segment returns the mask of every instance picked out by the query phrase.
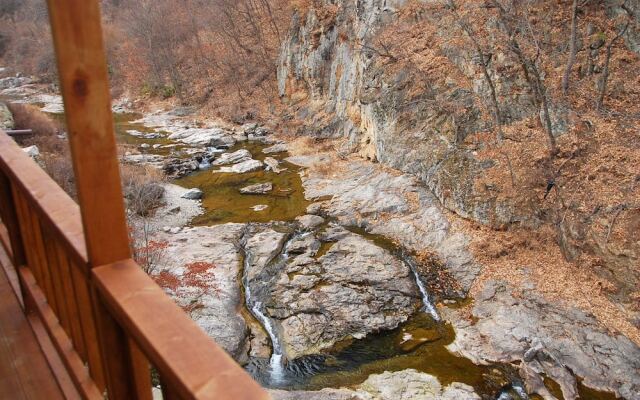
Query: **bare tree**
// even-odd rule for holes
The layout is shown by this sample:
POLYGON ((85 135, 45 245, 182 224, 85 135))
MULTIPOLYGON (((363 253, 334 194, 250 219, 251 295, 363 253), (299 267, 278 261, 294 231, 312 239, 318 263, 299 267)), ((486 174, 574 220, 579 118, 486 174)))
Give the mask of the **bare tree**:
POLYGON ((523 4, 518 0, 510 0, 509 7, 505 7, 497 0, 488 0, 487 8, 497 8, 499 21, 507 35, 507 45, 520 62, 523 73, 531 91, 534 102, 542 114, 540 120, 547 135, 549 150, 552 155, 557 154, 557 147, 552 127, 547 89, 541 76, 539 64, 542 51, 534 31, 529 22, 527 12, 529 4, 523 4), (522 43, 526 43, 529 50, 525 53, 522 43))
POLYGON ((502 126, 502 119, 499 104, 497 98, 495 86, 488 69, 488 65, 491 59, 491 56, 486 57, 484 52, 478 40, 477 34, 474 31, 468 22, 460 14, 454 0, 447 0, 447 5, 454 15, 457 23, 471 41, 473 45, 483 73, 484 78, 490 90, 490 95, 493 112, 494 122, 496 127, 498 143, 503 140, 502 126))
POLYGON ((578 9, 578 0, 573 0, 572 7, 571 25, 570 42, 569 51, 569 55, 566 68, 563 76, 562 85, 563 94, 566 95, 568 92, 569 82, 571 71, 575 62, 576 58, 577 48, 577 31, 578 9))
POLYGON ((631 20, 631 14, 630 10, 626 6, 626 0, 622 5, 622 7, 626 12, 628 16, 627 20, 624 26, 619 30, 616 33, 606 47, 606 52, 604 65, 601 79, 600 84, 599 92, 596 104, 596 109, 601 110, 603 105, 607 87, 609 75, 609 69, 612 52, 613 47, 618 40, 625 34, 630 24, 631 20))

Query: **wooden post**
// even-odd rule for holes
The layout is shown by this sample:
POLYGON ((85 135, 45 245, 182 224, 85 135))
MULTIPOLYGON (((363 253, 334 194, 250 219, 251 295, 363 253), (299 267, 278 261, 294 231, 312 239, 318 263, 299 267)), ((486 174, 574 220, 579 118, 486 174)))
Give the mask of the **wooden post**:
MULTIPOLYGON (((116 148, 106 60, 102 36, 99 0, 47 0, 63 98, 77 188, 90 266, 97 267, 130 258, 130 252, 116 148)), ((133 349, 124 331, 108 313, 92 285, 92 299, 93 311, 98 328, 102 362, 106 373, 108 398, 112 400, 150 398, 150 380, 148 364, 137 349, 133 349), (147 371, 143 372, 138 369, 147 365, 147 371), (148 389, 148 395, 143 394, 144 388, 148 389)))

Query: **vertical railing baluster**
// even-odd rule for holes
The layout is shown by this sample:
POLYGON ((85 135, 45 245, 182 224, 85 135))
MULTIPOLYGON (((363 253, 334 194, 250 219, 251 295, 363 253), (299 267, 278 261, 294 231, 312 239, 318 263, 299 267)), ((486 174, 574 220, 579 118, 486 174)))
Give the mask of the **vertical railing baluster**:
POLYGON ((32 235, 31 219, 28 214, 26 202, 20 190, 13 186, 12 187, 13 197, 15 201, 17 216, 18 216, 19 226, 21 234, 26 251, 26 266, 30 269, 37 283, 41 286, 43 281, 37 258, 32 250, 35 246, 32 235))
POLYGON ((48 303, 56 315, 59 316, 59 308, 57 302, 51 269, 45 251, 41 227, 39 222, 39 218, 32 207, 28 206, 28 212, 32 227, 34 251, 42 276, 43 281, 40 285, 44 290, 48 303))
MULTIPOLYGON (((10 180, 4 173, 0 172, 0 201, 3 205, 2 219, 7 229, 10 241, 12 252, 11 256, 13 265, 17 272, 19 268, 27 264, 25 245, 21 230, 17 207, 12 188, 12 184, 10 180)), ((29 313, 32 309, 32 304, 29 303, 24 284, 18 273, 18 275, 22 301, 25 312, 29 313)))
POLYGON ((146 357, 137 344, 129 336, 127 339, 129 350, 131 357, 130 361, 133 365, 132 369, 134 385, 136 393, 135 398, 139 400, 152 400, 151 381, 150 365, 146 357))
POLYGON ((88 363, 86 347, 81 325, 81 317, 74 283, 69 260, 64 251, 57 240, 54 242, 56 256, 60 267, 62 285, 65 295, 67 311, 69 318, 72 342, 81 359, 86 363, 88 363))
POLYGON ((57 311, 56 315, 67 336, 71 338, 71 330, 66 296, 61 275, 61 266, 58 259, 55 247, 55 239, 50 230, 39 224, 44 246, 44 256, 47 261, 48 270, 51 278, 53 293, 57 307, 57 311))
POLYGON ((91 292, 90 286, 87 275, 87 266, 80 266, 71 260, 70 268, 74 286, 84 342, 86 346, 87 357, 90 373, 100 391, 104 391, 106 387, 106 377, 100 349, 96 322, 93 314, 91 292))

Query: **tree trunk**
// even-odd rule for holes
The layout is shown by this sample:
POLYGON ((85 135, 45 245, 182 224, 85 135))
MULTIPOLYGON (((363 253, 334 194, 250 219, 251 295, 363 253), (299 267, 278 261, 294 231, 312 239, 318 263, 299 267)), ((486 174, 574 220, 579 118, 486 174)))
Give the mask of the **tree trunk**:
POLYGON ((612 53, 612 49, 615 43, 620 37, 624 35, 629 26, 629 22, 627 22, 623 29, 619 32, 616 35, 607 46, 606 50, 606 54, 599 94, 597 101, 596 108, 599 112, 602 109, 608 81, 610 60, 612 53))
POLYGON ((572 9, 571 31, 570 42, 570 47, 569 56, 566 68, 563 77, 562 84, 563 94, 567 95, 568 91, 570 76, 573 66, 576 60, 577 46, 577 20, 578 4, 578 0, 573 0, 572 9))

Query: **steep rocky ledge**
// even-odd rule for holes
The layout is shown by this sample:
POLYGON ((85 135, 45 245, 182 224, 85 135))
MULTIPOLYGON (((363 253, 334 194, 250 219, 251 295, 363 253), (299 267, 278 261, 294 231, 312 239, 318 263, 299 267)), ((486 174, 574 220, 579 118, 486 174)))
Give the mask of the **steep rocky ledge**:
MULTIPOLYGON (((474 47, 444 2, 392 0, 334 1, 318 1, 294 14, 292 24, 281 50, 278 69, 279 94, 289 106, 288 121, 298 135, 314 136, 315 140, 337 139, 339 153, 353 153, 418 177, 444 206, 462 217, 495 229, 551 227, 564 256, 590 267, 614 287, 612 296, 633 314, 638 312, 635 298, 640 281, 640 242, 636 239, 640 213, 640 176, 634 166, 640 163, 637 129, 621 120, 613 123, 584 105, 584 100, 557 94, 566 55, 567 28, 554 29, 567 16, 557 12, 554 21, 538 19, 536 27, 545 37, 541 80, 548 90, 550 124, 560 152, 550 158, 540 109, 517 57, 504 42, 506 36, 495 11, 476 2, 459 2, 482 38, 489 59, 487 68, 498 99, 505 139, 498 144, 491 114, 491 91, 474 47), (552 178, 558 189, 546 199, 545 189, 552 178)), ((574 85, 592 96, 604 62, 603 30, 613 16, 625 13, 616 2, 605 2, 588 11, 590 25, 581 32, 574 85)), ((620 50, 619 88, 626 77, 632 79, 639 64, 637 12, 624 38, 626 48, 620 50)), ((543 0, 531 3, 527 7, 550 7, 543 0)), ((633 89, 620 96, 635 96, 633 89)))

